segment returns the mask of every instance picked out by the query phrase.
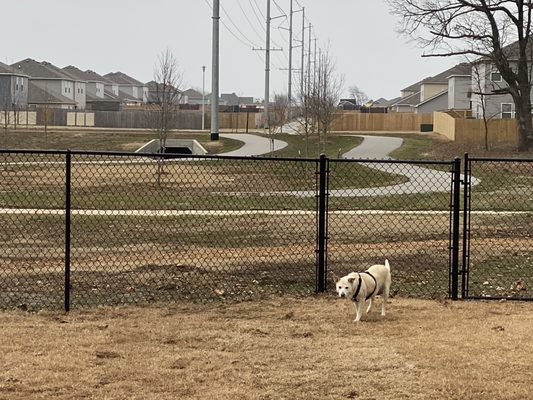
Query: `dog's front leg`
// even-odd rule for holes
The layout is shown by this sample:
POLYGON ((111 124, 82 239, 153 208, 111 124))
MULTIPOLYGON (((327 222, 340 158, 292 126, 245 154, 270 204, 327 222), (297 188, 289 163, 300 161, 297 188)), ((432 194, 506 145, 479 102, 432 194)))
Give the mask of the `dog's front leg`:
POLYGON ((370 312, 371 309, 373 304, 373 298, 372 296, 369 300, 369 304, 367 308, 366 313, 370 312))
POLYGON ((356 301, 358 302, 355 302, 356 313, 356 317, 354 321, 355 322, 356 322, 360 321, 362 314, 362 304, 360 301, 356 301))

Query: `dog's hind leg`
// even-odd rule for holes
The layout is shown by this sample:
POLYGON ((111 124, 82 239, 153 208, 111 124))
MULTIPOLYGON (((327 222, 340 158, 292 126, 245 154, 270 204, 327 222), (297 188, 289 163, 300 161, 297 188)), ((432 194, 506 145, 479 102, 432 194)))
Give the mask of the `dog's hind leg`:
POLYGON ((381 315, 384 316, 385 316, 385 311, 387 300, 388 302, 389 290, 390 288, 387 286, 384 291, 382 295, 382 308, 381 315))

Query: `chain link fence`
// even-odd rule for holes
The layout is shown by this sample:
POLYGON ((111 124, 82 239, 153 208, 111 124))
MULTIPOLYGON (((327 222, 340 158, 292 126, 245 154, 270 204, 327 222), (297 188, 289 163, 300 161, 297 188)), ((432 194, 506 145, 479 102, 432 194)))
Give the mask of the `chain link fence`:
POLYGON ((465 228, 464 237, 470 239, 465 242, 464 259, 463 297, 472 298, 506 298, 533 299, 533 160, 466 158, 466 174, 469 180, 465 198, 465 228))
POLYGON ((419 162, 289 159, 194 156, 166 159, 153 155, 92 152, 50 152, 0 151, 0 215, 4 228, 0 234, 4 244, 0 250, 0 308, 63 308, 179 300, 247 299, 270 294, 307 294, 322 290, 328 279, 326 266, 338 275, 365 269, 388 258, 392 267, 394 293, 413 296, 442 297, 449 296, 451 251, 459 246, 452 239, 451 215, 453 187, 452 162, 419 162))
POLYGON ((68 303, 75 307, 186 299, 203 300, 232 298, 243 299, 263 294, 280 293, 307 294, 315 291, 316 203, 316 160, 243 159, 218 157, 166 159, 148 157, 143 155, 72 152, 68 154, 48 154, 2 153, 0 197, 4 226, 9 227, 2 232, 4 245, 0 251, 1 307, 47 308, 62 307, 65 278, 70 282, 68 303), (65 213, 66 199, 70 202, 70 213, 65 213))
POLYGON ((64 155, 47 152, 33 153, 21 152, 7 153, 0 153, 0 242, 0 308, 21 307, 46 308, 62 307, 64 292, 65 250, 65 190, 66 164, 64 155))

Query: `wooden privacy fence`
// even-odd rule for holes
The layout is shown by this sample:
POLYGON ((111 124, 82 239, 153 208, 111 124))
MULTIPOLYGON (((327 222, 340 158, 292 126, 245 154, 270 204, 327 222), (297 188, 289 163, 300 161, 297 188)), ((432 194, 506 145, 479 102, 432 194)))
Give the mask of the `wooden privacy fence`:
POLYGON ((438 133, 457 143, 481 147, 484 147, 486 140, 489 147, 510 148, 516 148, 518 144, 518 132, 517 121, 514 119, 493 119, 488 121, 488 132, 486 132, 483 119, 475 119, 455 118, 447 113, 439 112, 435 112, 433 128, 434 132, 438 133))
POLYGON ((15 112, 16 111, 10 111, 0 110, 0 126, 4 126, 6 125, 10 127, 17 126, 21 126, 36 125, 37 119, 35 111, 20 110, 15 112))
POLYGON ((390 113, 382 114, 351 112, 344 112, 336 115, 332 125, 332 131, 367 131, 371 132, 378 131, 388 131, 392 132, 405 131, 414 131, 419 132, 422 124, 433 124, 433 115, 430 113, 414 114, 416 113, 390 113))
MULTIPOLYGON (((247 128, 251 130, 255 129, 260 126, 261 120, 261 113, 244 112, 239 112, 231 113, 226 112, 222 113, 219 113, 219 129, 226 129, 234 131, 246 131, 247 128)), ((210 129, 211 125, 211 117, 210 113, 206 113, 205 118, 205 129, 210 129)))

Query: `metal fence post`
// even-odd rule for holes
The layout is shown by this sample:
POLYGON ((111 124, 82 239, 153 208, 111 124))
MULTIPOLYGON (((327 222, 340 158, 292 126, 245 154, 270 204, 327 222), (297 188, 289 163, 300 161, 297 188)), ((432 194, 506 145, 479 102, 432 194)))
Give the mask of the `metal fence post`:
POLYGON ((319 161, 319 181, 318 204, 317 252, 316 290, 317 294, 326 290, 326 227, 327 199, 327 159, 325 154, 321 154, 319 161))
POLYGON ((470 192, 471 188, 470 183, 470 162, 468 153, 465 153, 464 158, 464 167, 463 190, 463 245, 462 264, 461 273, 462 279, 461 298, 465 299, 469 295, 467 294, 468 286, 467 282, 468 280, 467 270, 468 272, 470 246, 469 248, 470 232, 470 192))
POLYGON ((71 233, 71 151, 67 149, 66 156, 65 188, 65 271, 64 294, 64 308, 66 312, 70 311, 70 261, 71 233))
POLYGON ((459 266, 459 245, 460 211, 460 190, 461 180, 460 176, 461 166, 461 158, 455 157, 453 165, 453 203, 452 226, 452 268, 451 272, 452 276, 451 283, 451 296, 452 300, 458 300, 458 288, 459 266))

